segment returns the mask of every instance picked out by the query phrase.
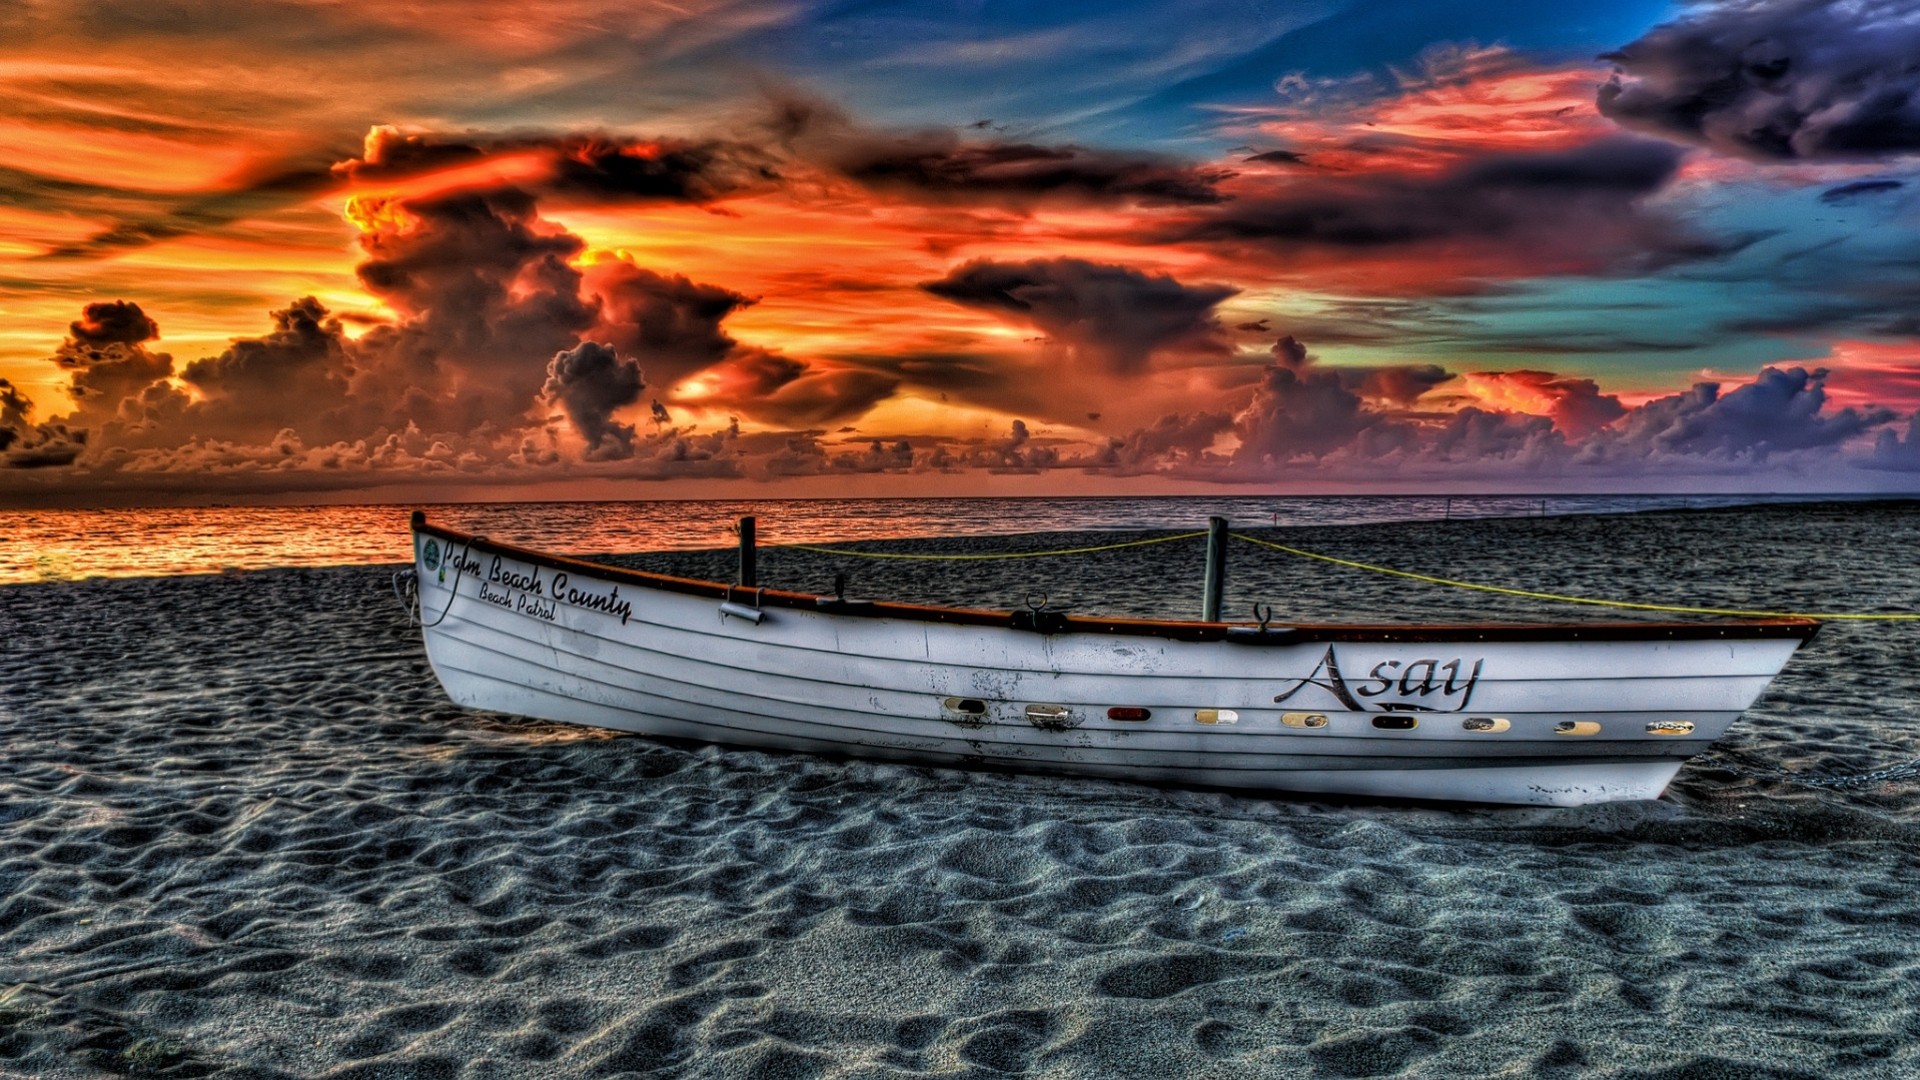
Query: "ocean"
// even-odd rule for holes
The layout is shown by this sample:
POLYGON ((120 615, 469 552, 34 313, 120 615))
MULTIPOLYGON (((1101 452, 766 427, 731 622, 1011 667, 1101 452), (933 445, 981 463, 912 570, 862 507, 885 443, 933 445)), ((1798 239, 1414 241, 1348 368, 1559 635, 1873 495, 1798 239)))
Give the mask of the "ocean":
MULTIPOLYGON (((1725 739, 1684 768, 1661 800, 1568 809, 1479 807, 1252 795, 808 757, 666 742, 460 709, 446 700, 390 587, 408 507, 7 515, 40 531, 0 599, 0 1072, 35 1076, 400 1077, 1344 1077, 1920 1077, 1920 625, 1840 621, 1825 625, 1725 739)), ((764 538, 915 552, 1044 550, 1186 530, 1222 513, 1248 533, 1360 563, 1542 592, 1699 606, 1894 613, 1920 610, 1920 502, 1724 504, 1528 501, 1198 499, 428 507, 457 526, 675 573, 727 573, 730 521, 754 512, 764 538)), ((849 594, 1007 608, 1037 589, 1068 610, 1192 617, 1201 592, 1199 540, 1073 557, 963 564, 889 563, 775 547, 761 553, 768 583, 821 591, 847 573, 849 594)), ((1236 546, 1229 569, 1228 614, 1268 603, 1291 622, 1654 618, 1460 590, 1236 546)))
POLYGON ((191 574, 288 566, 327 566, 403 562, 409 559, 408 516, 416 508, 453 527, 528 546, 571 553, 622 553, 719 547, 733 543, 731 528, 741 515, 756 515, 762 542, 819 542, 1062 531, 1204 527, 1208 516, 1223 515, 1241 525, 1322 525, 1487 517, 1540 516, 1737 505, 1812 496, 1602 496, 1146 497, 662 501, 51 510, 0 510, 0 585, 36 580, 191 574))

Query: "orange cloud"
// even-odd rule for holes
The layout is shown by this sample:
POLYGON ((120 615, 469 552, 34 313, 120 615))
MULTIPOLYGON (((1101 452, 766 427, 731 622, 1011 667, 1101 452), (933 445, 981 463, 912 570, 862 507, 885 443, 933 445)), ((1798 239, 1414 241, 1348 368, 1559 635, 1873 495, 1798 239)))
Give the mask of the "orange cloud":
POLYGON ((1247 110, 1234 116, 1229 125, 1256 142, 1278 143, 1313 168, 1341 171, 1389 171, 1413 174, 1435 173, 1478 153, 1567 148, 1618 131, 1594 109, 1595 92, 1604 81, 1604 72, 1591 63, 1542 68, 1509 50, 1497 47, 1437 50, 1426 55, 1418 69, 1399 76, 1398 85, 1384 95, 1371 83, 1316 86, 1299 79, 1281 81, 1279 88, 1289 99, 1278 108, 1247 110))
POLYGON ((1512 371, 1470 372, 1462 376, 1465 387, 1481 406, 1491 411, 1523 413, 1551 418, 1555 427, 1567 436, 1578 439, 1590 435, 1625 415, 1628 411, 1618 396, 1602 393, 1592 379, 1566 377, 1550 372, 1531 370, 1512 371))
POLYGON ((1826 384, 1830 396, 1837 404, 1857 406, 1878 405, 1905 411, 1920 409, 1920 342, 1899 343, 1843 340, 1832 344, 1828 355, 1817 362, 1832 370, 1826 384))

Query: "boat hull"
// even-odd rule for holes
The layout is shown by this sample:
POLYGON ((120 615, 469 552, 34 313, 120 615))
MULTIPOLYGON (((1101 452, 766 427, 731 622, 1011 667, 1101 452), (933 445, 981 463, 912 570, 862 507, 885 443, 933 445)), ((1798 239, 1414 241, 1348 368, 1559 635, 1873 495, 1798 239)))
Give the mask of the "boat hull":
POLYGON ((462 706, 653 735, 737 746, 1196 786, 1374 797, 1549 805, 1657 798, 1683 762, 1716 740, 1760 694, 1810 630, 1648 629, 1458 628, 1293 628, 1265 633, 1206 624, 1101 623, 1021 629, 1007 613, 854 604, 624 572, 420 527, 414 540, 426 653, 449 696, 462 706))

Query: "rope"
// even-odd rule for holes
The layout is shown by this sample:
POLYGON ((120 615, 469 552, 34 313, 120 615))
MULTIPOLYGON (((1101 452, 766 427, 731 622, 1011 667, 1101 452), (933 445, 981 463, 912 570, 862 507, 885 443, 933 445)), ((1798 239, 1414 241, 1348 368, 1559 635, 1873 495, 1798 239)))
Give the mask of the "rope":
POLYGON ((1292 555, 1359 570, 1451 587, 1540 600, 1613 608, 1661 612, 1757 618, 1799 618, 1832 621, 1920 621, 1920 613, 1810 613, 1698 607, 1606 600, 1516 589, 1462 581, 1421 574, 1339 558, 1279 544, 1233 532, 1234 538, 1292 555))
POLYGON ((1160 544, 1206 536, 1206 530, 1165 537, 1078 548, 1031 552, 976 554, 927 554, 863 552, 801 544, 769 544, 768 547, 791 549, 823 554, 874 559, 940 561, 987 561, 1077 555, 1160 544))
MULTIPOLYGON (((456 569, 454 583, 449 586, 446 604, 439 615, 431 622, 426 622, 424 618, 424 609, 420 609, 418 625, 424 628, 436 627, 445 620, 457 595, 457 587, 462 573, 456 569)), ((462 551, 460 561, 464 563, 474 541, 484 541, 485 537, 476 536, 469 539, 462 551)), ((414 580, 414 598, 418 601, 417 575, 414 580)), ((450 543, 446 557, 449 564, 453 562, 450 543)), ((414 616, 410 609, 409 616, 411 622, 414 616)))

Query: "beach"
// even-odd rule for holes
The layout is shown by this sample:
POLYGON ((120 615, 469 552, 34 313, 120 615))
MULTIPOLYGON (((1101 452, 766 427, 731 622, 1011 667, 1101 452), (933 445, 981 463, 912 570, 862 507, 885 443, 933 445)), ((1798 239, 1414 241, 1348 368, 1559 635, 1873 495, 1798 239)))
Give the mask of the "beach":
MULTIPOLYGON (((1824 627, 1725 741, 1683 769, 1663 800, 1572 809, 1457 807, 1239 795, 682 745, 463 710, 445 700, 383 565, 0 586, 0 994, 0 1071, 47 1077, 475 1077, 644 1075, 701 1077, 1282 1076, 1914 1077, 1920 1069, 1920 667, 1920 625, 1835 622, 1824 627)), ((1888 502, 1248 530, 1289 545, 1422 573, 1581 596, 1787 611, 1914 611, 1920 594, 1920 504, 1888 502)), ((1201 561, 1195 540, 1075 558, 957 564, 889 563, 775 548, 760 553, 764 583, 824 593, 846 572, 848 595, 1006 608, 1042 591, 1058 609, 1150 616, 1197 616, 1201 561)), ((1240 546, 1230 569, 1228 616, 1247 620, 1256 601, 1287 622, 1627 619, 1653 614, 1568 608, 1372 575, 1240 546)), ((1039 551, 1155 535, 1082 532, 844 545, 879 551, 1039 551)), ((626 555, 611 562, 698 576, 730 576, 732 551, 626 555)))

